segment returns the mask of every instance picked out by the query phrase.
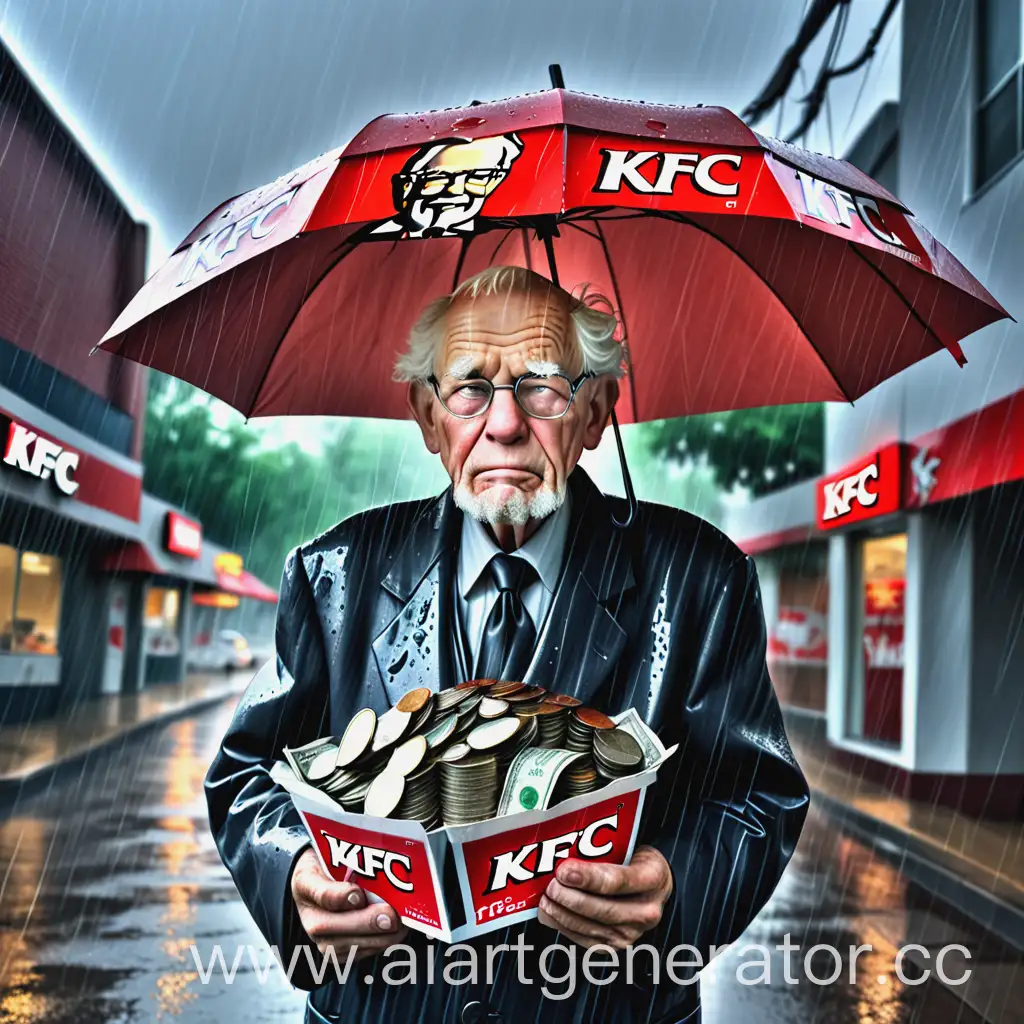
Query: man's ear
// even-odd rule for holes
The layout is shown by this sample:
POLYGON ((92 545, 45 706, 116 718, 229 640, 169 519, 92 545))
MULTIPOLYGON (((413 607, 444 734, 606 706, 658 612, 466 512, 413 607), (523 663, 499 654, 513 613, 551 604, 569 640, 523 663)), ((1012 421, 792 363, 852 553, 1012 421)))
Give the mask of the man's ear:
POLYGON ((594 450, 600 442, 605 427, 609 420, 610 414, 618 398, 619 392, 618 381, 610 376, 595 380, 591 396, 587 404, 587 422, 584 430, 583 441, 584 448, 594 450))
POLYGON ((438 431, 435 418, 437 406, 433 400, 434 394, 429 386, 420 381, 414 381, 409 384, 407 399, 407 405, 420 428, 424 443, 429 452, 437 455, 440 451, 438 431))

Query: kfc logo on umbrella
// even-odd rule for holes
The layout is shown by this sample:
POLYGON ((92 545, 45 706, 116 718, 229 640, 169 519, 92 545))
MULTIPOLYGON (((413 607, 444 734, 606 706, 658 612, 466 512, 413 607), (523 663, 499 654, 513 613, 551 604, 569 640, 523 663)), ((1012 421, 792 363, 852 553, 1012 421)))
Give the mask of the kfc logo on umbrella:
POLYGON ((516 134, 510 134, 475 139, 447 138, 420 148, 392 178, 392 190, 396 217, 377 226, 370 232, 373 237, 406 238, 454 236, 480 229, 477 221, 486 200, 506 178, 513 163, 523 152, 523 144, 516 134))
POLYGON ((696 190, 707 195, 733 197, 738 196, 739 186, 737 182, 722 181, 718 177, 718 165, 725 164, 737 170, 741 167, 742 157, 734 153, 716 153, 705 156, 695 153, 622 150, 601 148, 602 164, 593 192, 620 193, 624 185, 637 194, 672 195, 679 175, 688 176, 696 190), (653 167, 653 178, 641 172, 642 167, 653 167))

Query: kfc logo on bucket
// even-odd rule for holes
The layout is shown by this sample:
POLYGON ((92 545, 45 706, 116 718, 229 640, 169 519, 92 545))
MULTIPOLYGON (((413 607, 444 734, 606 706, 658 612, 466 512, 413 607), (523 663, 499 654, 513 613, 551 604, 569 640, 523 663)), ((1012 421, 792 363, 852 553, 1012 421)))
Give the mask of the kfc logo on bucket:
POLYGON ((903 445, 892 444, 874 453, 866 463, 855 464, 822 481, 818 489, 818 528, 824 530, 897 511, 902 505, 901 496, 903 445))
POLYGON ((363 828, 300 809, 326 871, 337 880, 344 880, 347 876, 365 890, 391 905, 401 916, 436 929, 443 927, 430 861, 425 843, 417 839, 381 831, 363 828))
POLYGON ((532 916, 558 864, 566 858, 625 863, 630 852, 641 789, 636 789, 524 827, 507 829, 455 844, 456 858, 462 880, 467 914, 478 925, 521 914, 532 916))

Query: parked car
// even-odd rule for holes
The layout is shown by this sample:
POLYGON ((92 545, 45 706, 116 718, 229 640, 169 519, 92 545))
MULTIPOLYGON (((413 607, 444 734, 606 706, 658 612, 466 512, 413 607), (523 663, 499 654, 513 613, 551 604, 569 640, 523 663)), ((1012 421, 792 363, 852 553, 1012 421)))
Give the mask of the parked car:
POLYGON ((188 653, 188 669, 200 671, 227 671, 250 668, 254 662, 254 656, 245 637, 235 630, 221 630, 212 635, 202 634, 196 638, 188 653))

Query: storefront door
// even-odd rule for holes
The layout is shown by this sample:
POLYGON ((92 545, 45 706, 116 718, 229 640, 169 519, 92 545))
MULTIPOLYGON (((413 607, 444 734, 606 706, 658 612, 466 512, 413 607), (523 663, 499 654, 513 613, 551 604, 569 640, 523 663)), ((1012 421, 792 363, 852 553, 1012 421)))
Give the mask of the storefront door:
POLYGON ((114 581, 110 589, 106 643, 106 652, 101 692, 108 694, 121 692, 122 688, 129 591, 127 583, 114 581))
POLYGON ((855 546, 854 599, 854 645, 848 713, 849 733, 852 738, 897 747, 901 745, 904 653, 904 601, 906 581, 907 535, 901 533, 886 536, 863 538, 855 546))

